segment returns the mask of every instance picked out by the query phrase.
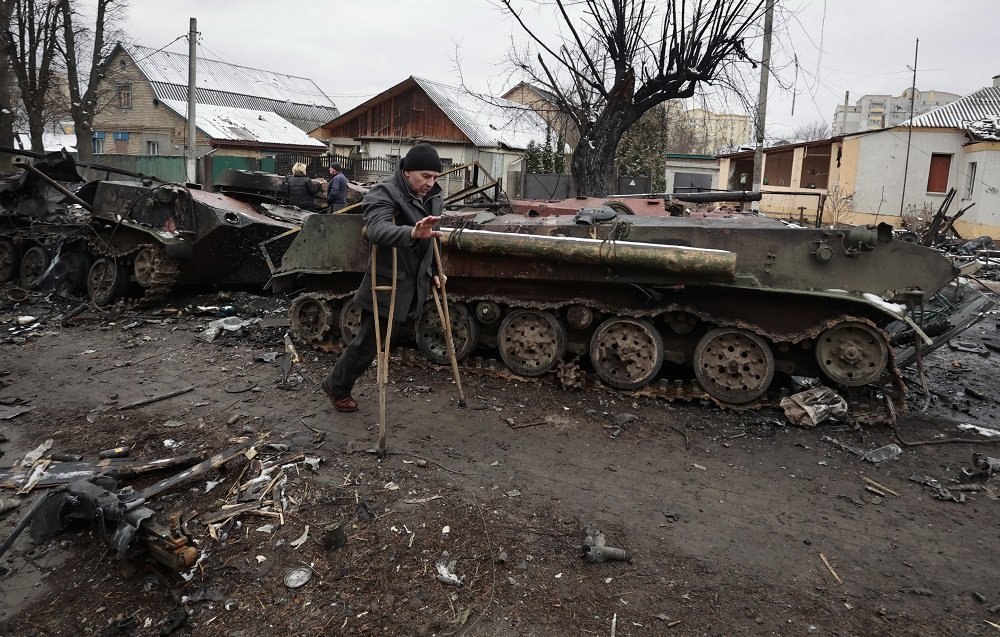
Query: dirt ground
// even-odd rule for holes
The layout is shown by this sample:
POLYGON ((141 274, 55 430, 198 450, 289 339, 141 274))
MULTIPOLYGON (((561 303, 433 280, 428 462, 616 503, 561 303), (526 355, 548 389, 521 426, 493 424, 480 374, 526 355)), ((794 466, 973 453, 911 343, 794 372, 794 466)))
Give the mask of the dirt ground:
MULTIPOLYGON (((7 298, 8 287, 0 290, 0 411, 23 405, 32 410, 0 422, 0 465, 9 466, 49 437, 54 451, 77 453, 92 461, 100 450, 125 445, 137 461, 220 451, 252 436, 265 436, 254 462, 242 456, 149 502, 161 523, 177 514, 201 550, 201 560, 180 585, 142 558, 122 562, 88 525, 78 525, 38 546, 24 533, 0 561, 0 635, 465 635, 471 636, 651 635, 826 635, 959 636, 996 634, 1000 628, 1000 590, 996 587, 1000 476, 972 486, 957 483, 973 452, 1000 457, 991 439, 960 424, 994 428, 1000 400, 992 356, 943 347, 926 360, 931 400, 928 406, 914 370, 908 370, 910 410, 899 418, 898 431, 907 442, 964 437, 977 443, 904 446, 900 457, 872 465, 830 440, 867 451, 898 441, 891 428, 827 422, 812 430, 789 426, 780 410, 724 411, 708 403, 666 403, 609 391, 561 391, 554 383, 467 372, 462 379, 469 406, 460 408, 449 370, 395 358, 390 369, 388 458, 365 452, 377 441, 377 388, 371 371, 358 387, 359 413, 336 414, 317 384, 337 355, 297 344, 302 360, 283 384, 280 362, 288 298, 247 295, 175 295, 160 309, 85 312, 64 325, 58 318, 74 305, 37 294, 16 305, 7 298), (284 519, 247 513, 210 527, 199 521, 230 503, 261 465, 285 466, 277 491, 284 519), (225 306, 261 322, 208 343, 194 338, 214 316, 197 306, 225 306), (587 562, 580 551, 585 527, 602 530, 608 546, 626 550, 631 561, 587 562), (124 404, 191 386, 188 392, 126 411, 124 404), (282 582, 289 570, 304 566, 311 578, 299 589, 282 582), (347 545, 335 549, 324 543, 340 523, 347 545), (439 581, 439 563, 462 581, 456 586, 439 581), (911 480, 911 475, 936 479, 946 492, 911 480), (18 325, 18 316, 39 318, 34 327, 18 325)), ((6 538, 36 496, 37 489, 16 510, 0 515, 0 536, 6 538)), ((962 337, 967 342, 996 335, 996 319, 990 315, 962 337)), ((172 472, 124 482, 140 488, 172 472)))

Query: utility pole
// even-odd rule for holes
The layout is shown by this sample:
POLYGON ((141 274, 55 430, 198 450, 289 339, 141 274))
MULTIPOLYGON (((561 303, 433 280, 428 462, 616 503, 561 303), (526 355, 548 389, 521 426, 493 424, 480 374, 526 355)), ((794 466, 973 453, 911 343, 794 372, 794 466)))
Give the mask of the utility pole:
POLYGON ((906 184, 908 173, 908 166, 910 153, 912 133, 915 95, 915 89, 919 43, 919 38, 916 38, 914 61, 912 69, 912 77, 907 142, 903 180, 901 190, 901 196, 899 212, 901 218, 903 214, 905 198, 906 184))
POLYGON ((843 110, 842 117, 842 124, 841 135, 846 135, 847 117, 849 105, 849 91, 845 91, 845 97, 843 110))
MULTIPOLYGON (((761 76, 758 100, 756 123, 756 147, 754 157, 752 184, 752 190, 757 191, 761 190, 761 185, 765 131, 766 107, 767 93, 769 74, 771 42, 774 4, 777 0, 767 0, 764 29, 764 33, 761 66, 761 76)), ((751 202, 751 208, 754 213, 759 212, 759 201, 751 202)))
POLYGON ((196 124, 196 76, 197 54, 197 18, 190 18, 189 41, 189 67, 188 90, 187 119, 187 142, 185 155, 186 159, 186 170, 188 183, 197 183, 196 124))

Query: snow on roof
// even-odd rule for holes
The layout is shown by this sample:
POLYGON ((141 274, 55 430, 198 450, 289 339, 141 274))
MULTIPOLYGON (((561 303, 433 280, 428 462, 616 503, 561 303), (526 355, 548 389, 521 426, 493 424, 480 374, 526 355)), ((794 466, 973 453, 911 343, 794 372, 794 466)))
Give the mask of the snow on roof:
POLYGON ((978 141, 1000 141, 1000 116, 987 117, 975 122, 970 123, 967 128, 971 136, 978 141))
MULTIPOLYGON (((241 66, 198 56, 196 71, 196 84, 199 89, 262 97, 282 101, 332 108, 336 108, 334 104, 311 79, 241 66)), ((127 46, 123 45, 142 73, 151 81, 184 86, 188 85, 188 55, 152 49, 138 45, 127 46)))
POLYGON ((1000 88, 991 86, 979 90, 900 124, 900 126, 907 126, 924 127, 957 128, 964 129, 968 127, 970 123, 980 121, 986 118, 997 118, 1000 114, 1000 88))
POLYGON ((484 148, 506 148, 522 150, 528 147, 529 142, 544 143, 546 135, 546 122, 538 113, 522 104, 502 98, 473 94, 465 90, 413 76, 414 81, 423 89, 432 100, 476 146, 484 148))
MULTIPOLYGON (((196 106, 196 127, 214 140, 224 140, 248 141, 271 144, 324 147, 324 143, 310 137, 302 130, 277 114, 269 111, 256 111, 216 105, 200 104, 196 106)), ((161 102, 184 118, 187 113, 187 102, 175 100, 164 100, 161 102)))
MULTIPOLYGON (((43 132, 43 142, 44 152, 57 152, 64 149, 70 152, 75 152, 76 148, 77 140, 75 135, 68 134, 43 132)), ((24 150, 31 150, 31 141, 29 133, 16 133, 15 145, 24 150)))

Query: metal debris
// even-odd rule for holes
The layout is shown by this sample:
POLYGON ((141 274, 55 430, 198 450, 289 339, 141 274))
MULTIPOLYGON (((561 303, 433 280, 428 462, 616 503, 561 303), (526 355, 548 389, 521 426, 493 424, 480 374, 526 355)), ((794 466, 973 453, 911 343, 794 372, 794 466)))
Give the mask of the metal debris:
POLYGON ((600 530, 586 527, 583 531, 583 540, 581 548, 584 557, 588 562, 595 563, 599 563, 607 561, 626 561, 631 562, 632 558, 624 549, 616 548, 606 546, 606 538, 600 530))
POLYGON ((877 464, 896 457, 902 454, 903 450, 898 444, 893 443, 870 451, 866 453, 863 457, 864 460, 877 464))
POLYGON ((785 413, 786 418, 793 424, 803 427, 814 427, 825 420, 846 414, 849 409, 846 400, 830 388, 823 386, 818 386, 781 399, 780 404, 785 413))
POLYGON ((311 578, 312 570, 306 567, 297 567, 289 570, 284 576, 283 581, 285 586, 289 588, 298 588, 306 584, 311 578))
POLYGON ((451 586, 461 586, 463 582, 461 578, 454 572, 457 563, 457 559, 451 559, 450 554, 445 550, 435 565, 437 572, 436 578, 438 581, 451 586))

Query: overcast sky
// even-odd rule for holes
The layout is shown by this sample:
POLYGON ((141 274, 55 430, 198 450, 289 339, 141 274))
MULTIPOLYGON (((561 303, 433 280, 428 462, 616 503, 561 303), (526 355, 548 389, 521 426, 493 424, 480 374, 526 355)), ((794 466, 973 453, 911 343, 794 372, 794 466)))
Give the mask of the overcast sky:
MULTIPOLYGON (((314 79, 343 112, 412 75, 452 85, 464 83, 474 91, 499 94, 519 81, 503 63, 512 41, 522 44, 526 38, 518 26, 489 0, 353 0, 278 2, 271 0, 133 0, 126 27, 135 43, 158 49, 187 32, 189 17, 197 18, 202 55, 252 67, 314 79)), ((770 85, 767 118, 769 138, 788 137, 795 127, 822 121, 829 123, 846 90, 851 92, 851 101, 870 93, 898 95, 911 84, 915 40, 920 39, 916 87, 965 94, 992 83, 991 77, 1000 73, 1000 59, 988 26, 1000 24, 1000 0, 778 0, 772 65, 775 74, 770 85), (794 57, 798 57, 797 81, 794 57)), ((557 23, 551 9, 539 8, 536 0, 525 0, 528 21, 553 34, 557 23)), ((755 103, 759 76, 747 74, 748 99, 755 103)), ((721 103, 737 113, 744 107, 732 96, 721 103)), ((186 53, 186 42, 183 38, 166 49, 186 53)), ((750 51, 760 55, 760 41, 750 51)))

